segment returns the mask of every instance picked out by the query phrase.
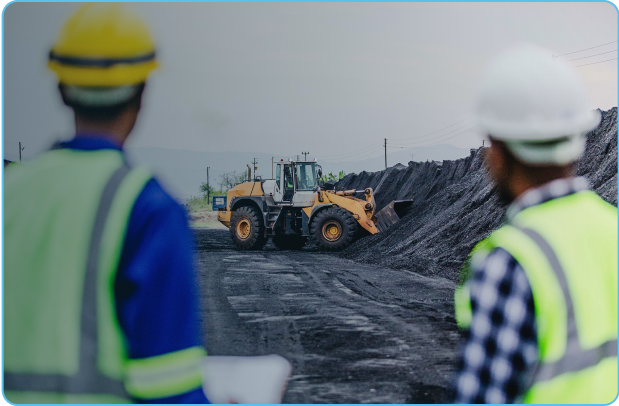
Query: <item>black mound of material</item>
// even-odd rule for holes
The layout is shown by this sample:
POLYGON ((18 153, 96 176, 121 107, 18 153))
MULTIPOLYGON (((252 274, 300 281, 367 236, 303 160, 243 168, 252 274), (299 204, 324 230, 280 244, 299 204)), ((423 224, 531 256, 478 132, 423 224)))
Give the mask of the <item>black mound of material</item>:
MULTIPOLYGON (((506 208, 499 204, 492 185, 488 181, 483 163, 484 148, 472 149, 469 157, 453 161, 419 163, 410 161, 407 167, 397 166, 378 172, 347 175, 337 184, 337 188, 362 190, 366 187, 373 187, 378 211, 393 200, 413 199, 413 203, 408 214, 387 231, 359 240, 341 253, 341 257, 401 269, 407 269, 423 275, 444 277, 456 281, 467 256, 475 244, 501 225, 506 208)), ((585 176, 589 181, 593 190, 610 203, 617 206, 617 107, 602 113, 602 120, 598 128, 588 134, 586 153, 576 166, 578 175, 585 176)))

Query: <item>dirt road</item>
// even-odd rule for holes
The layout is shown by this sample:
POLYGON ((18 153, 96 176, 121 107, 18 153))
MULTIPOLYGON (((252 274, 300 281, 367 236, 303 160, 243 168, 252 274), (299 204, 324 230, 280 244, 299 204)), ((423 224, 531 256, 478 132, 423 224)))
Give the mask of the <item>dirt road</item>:
POLYGON ((204 311, 203 328, 207 335, 207 350, 210 355, 259 355, 275 353, 284 356, 293 364, 293 373, 283 400, 287 403, 435 403, 449 400, 449 388, 455 366, 459 337, 453 316, 453 283, 446 279, 424 277, 410 272, 361 264, 309 249, 301 251, 279 251, 270 242, 262 252, 239 252, 233 249, 227 230, 209 229, 196 229, 200 295, 204 311))

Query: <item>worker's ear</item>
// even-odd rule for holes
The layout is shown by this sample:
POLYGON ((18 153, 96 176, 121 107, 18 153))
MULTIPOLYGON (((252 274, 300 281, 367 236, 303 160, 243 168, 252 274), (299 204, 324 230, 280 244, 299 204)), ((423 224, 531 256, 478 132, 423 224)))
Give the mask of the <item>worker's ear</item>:
POLYGON ((506 170, 508 170, 509 153, 506 146, 503 142, 490 138, 490 146, 486 152, 485 158, 486 164, 492 177, 496 181, 502 178, 506 170))

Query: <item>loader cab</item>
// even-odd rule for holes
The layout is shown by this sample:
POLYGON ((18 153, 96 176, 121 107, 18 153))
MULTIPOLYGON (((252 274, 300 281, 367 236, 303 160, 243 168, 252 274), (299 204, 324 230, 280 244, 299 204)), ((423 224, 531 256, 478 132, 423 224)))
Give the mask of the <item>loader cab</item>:
POLYGON ((315 199, 316 190, 318 186, 318 179, 317 166, 315 162, 291 162, 287 163, 281 162, 276 165, 276 186, 274 196, 275 201, 285 202, 300 207, 308 207, 312 205, 315 199))

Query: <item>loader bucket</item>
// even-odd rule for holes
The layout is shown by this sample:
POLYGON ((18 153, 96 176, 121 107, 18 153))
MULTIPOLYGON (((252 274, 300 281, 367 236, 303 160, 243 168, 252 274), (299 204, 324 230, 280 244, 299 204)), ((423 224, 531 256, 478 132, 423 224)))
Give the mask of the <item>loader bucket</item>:
POLYGON ((401 219, 408 211, 413 202, 412 200, 400 200, 398 201, 393 201, 391 202, 377 213, 375 215, 376 219, 375 224, 379 232, 383 232, 401 219))

